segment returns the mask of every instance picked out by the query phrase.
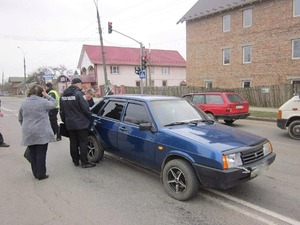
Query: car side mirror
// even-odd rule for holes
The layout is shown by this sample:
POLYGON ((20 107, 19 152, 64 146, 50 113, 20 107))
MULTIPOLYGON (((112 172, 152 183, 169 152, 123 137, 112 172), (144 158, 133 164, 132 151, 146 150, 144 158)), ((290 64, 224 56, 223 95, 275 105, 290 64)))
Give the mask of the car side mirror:
POLYGON ((145 123, 141 123, 139 126, 139 130, 142 131, 148 131, 152 130, 152 124, 149 122, 145 123))

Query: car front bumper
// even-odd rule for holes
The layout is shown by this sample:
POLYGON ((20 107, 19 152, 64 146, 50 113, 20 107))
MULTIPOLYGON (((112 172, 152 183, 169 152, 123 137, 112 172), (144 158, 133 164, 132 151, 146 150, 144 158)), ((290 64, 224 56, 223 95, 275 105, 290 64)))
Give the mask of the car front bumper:
POLYGON ((287 119, 277 119, 277 127, 278 127, 285 130, 286 129, 287 119))
POLYGON ((268 166, 274 162, 276 155, 274 152, 264 158, 254 163, 244 166, 239 167, 241 168, 236 168, 225 170, 221 170, 208 167, 196 164, 194 165, 199 179, 203 186, 213 188, 225 190, 244 182, 248 180, 252 179, 258 175, 263 170, 268 168, 268 166))

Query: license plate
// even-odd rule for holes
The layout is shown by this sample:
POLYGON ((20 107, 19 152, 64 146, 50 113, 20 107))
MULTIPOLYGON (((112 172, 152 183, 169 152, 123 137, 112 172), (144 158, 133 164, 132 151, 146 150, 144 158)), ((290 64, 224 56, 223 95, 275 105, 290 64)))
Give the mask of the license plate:
POLYGON ((245 107, 242 105, 238 105, 237 104, 236 109, 243 109, 245 107))

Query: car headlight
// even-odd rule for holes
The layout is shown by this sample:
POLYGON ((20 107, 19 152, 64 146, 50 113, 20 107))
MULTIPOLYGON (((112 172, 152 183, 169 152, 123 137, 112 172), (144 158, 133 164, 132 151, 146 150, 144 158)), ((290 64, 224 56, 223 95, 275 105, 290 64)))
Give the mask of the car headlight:
POLYGON ((233 154, 223 155, 223 169, 233 168, 243 165, 241 158, 240 153, 231 153, 233 154))
POLYGON ((272 144, 269 142, 268 142, 264 144, 263 147, 264 156, 265 156, 273 152, 272 144))

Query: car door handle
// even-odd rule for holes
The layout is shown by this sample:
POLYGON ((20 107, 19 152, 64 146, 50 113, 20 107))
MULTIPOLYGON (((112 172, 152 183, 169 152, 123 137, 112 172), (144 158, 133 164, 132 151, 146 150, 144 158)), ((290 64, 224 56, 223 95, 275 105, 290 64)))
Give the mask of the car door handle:
POLYGON ((120 127, 119 130, 122 131, 127 131, 126 127, 120 127))

